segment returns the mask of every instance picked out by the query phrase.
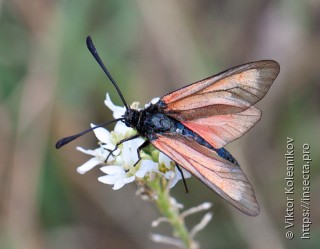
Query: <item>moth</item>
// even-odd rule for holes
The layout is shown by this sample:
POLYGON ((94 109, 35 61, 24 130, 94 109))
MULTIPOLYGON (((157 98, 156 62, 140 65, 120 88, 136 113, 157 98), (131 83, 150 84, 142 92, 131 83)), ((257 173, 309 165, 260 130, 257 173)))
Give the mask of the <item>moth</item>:
POLYGON ((89 35, 86 41, 88 49, 104 71, 116 89, 126 109, 125 114, 120 118, 84 131, 78 134, 59 140, 56 145, 56 149, 96 128, 118 121, 122 121, 128 126, 137 130, 137 134, 121 141, 117 144, 116 148, 123 142, 134 139, 140 136, 145 137, 146 141, 138 148, 138 162, 141 158, 140 151, 151 143, 156 148, 161 151, 182 167, 191 173, 219 195, 241 211, 251 216, 259 215, 260 209, 252 187, 237 161, 223 146, 239 138, 257 123, 261 117, 261 111, 253 106, 264 97, 279 73, 280 67, 276 61, 270 60, 257 61, 234 67, 218 74, 199 81, 167 94, 154 104, 150 104, 147 108, 140 110, 133 109, 128 106, 118 86, 103 63, 89 35))

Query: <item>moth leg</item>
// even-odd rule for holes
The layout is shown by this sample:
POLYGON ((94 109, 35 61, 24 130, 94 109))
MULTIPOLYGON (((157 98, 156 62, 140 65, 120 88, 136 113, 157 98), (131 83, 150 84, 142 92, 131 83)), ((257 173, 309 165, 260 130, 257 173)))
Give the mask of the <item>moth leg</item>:
MULTIPOLYGON (((110 153, 113 151, 111 149, 103 148, 105 150, 109 152, 110 153)), ((106 143, 101 142, 101 145, 106 145, 106 143)))
POLYGON ((177 163, 176 162, 176 166, 179 172, 181 173, 183 182, 185 187, 186 193, 188 193, 189 192, 186 182, 183 172, 180 167, 179 167, 177 163))
POLYGON ((140 154, 141 150, 147 147, 150 143, 150 142, 149 140, 145 140, 147 141, 143 141, 145 142, 143 143, 138 147, 137 152, 138 158, 137 162, 133 165, 134 167, 138 164, 141 159, 142 159, 140 154))
POLYGON ((110 152, 105 160, 105 164, 107 162, 109 158, 113 153, 114 152, 118 149, 119 145, 120 145, 125 142, 128 141, 132 140, 136 138, 140 137, 140 134, 137 134, 135 135, 121 140, 116 144, 114 149, 110 151, 110 152))

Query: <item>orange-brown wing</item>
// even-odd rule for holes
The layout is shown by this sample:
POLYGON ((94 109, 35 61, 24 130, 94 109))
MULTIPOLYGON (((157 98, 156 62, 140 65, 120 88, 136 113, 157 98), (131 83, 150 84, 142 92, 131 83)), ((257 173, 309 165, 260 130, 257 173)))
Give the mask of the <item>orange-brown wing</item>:
POLYGON ((166 105, 164 111, 166 114, 175 118, 200 135, 216 148, 220 148, 232 141, 240 137, 252 127, 261 118, 261 111, 251 106, 264 97, 273 82, 279 73, 280 68, 278 63, 274 61, 258 61, 239 66, 228 70, 215 76, 210 77, 168 94, 161 99, 166 105))
POLYGON ((237 208, 248 215, 255 216, 259 214, 260 209, 255 197, 254 191, 240 167, 235 165, 219 156, 216 152, 205 147, 190 139, 178 134, 166 133, 161 134, 156 134, 156 138, 151 140, 151 143, 157 148, 181 166, 198 178, 210 188, 237 208))

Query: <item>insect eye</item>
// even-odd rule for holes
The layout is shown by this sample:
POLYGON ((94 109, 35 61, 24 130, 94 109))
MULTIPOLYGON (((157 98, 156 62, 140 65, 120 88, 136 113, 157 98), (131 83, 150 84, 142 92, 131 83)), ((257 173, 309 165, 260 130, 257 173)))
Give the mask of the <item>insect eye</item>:
POLYGON ((124 122, 127 127, 131 127, 129 120, 125 120, 124 122))

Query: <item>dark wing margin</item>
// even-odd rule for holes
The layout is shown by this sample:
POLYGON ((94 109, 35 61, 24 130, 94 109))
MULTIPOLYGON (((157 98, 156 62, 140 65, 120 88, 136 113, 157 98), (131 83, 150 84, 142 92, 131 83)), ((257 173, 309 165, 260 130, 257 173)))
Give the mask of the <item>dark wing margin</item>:
POLYGON ((241 168, 220 157, 216 152, 205 147, 190 139, 178 134, 166 133, 153 135, 153 136, 150 140, 153 145, 181 166, 190 172, 218 194, 238 209, 243 212, 251 216, 257 216, 260 211, 253 188, 247 179, 241 168))

